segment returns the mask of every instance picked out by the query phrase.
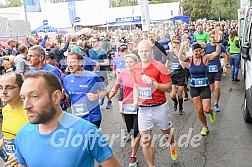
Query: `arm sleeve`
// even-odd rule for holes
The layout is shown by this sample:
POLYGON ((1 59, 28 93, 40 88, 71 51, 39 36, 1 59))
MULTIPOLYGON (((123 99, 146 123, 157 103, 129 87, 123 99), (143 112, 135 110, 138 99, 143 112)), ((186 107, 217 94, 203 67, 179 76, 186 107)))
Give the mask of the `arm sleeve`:
POLYGON ((121 72, 118 77, 117 81, 120 85, 122 83, 122 79, 124 72, 121 72))
POLYGON ((48 37, 49 36, 45 36, 40 45, 44 48, 46 48, 46 41, 48 37))
POLYGON ((94 132, 89 134, 91 135, 88 138, 88 147, 91 154, 96 160, 99 163, 101 163, 105 161, 113 156, 112 150, 106 140, 103 136, 101 132, 97 129, 95 128, 94 132))
POLYGON ((20 147, 19 146, 21 141, 22 141, 19 137, 18 133, 17 136, 15 140, 16 147, 15 154, 14 152, 15 157, 19 158, 18 159, 18 163, 22 165, 27 165, 25 160, 20 151, 20 147))
POLYGON ((62 54, 67 51, 69 44, 69 42, 67 42, 64 47, 64 48, 58 50, 58 54, 62 54))

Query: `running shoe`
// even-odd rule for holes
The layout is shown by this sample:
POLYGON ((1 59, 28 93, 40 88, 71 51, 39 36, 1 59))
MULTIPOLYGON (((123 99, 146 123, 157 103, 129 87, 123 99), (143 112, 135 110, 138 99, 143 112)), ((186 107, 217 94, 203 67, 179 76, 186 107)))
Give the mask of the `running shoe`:
POLYGON ((123 138, 125 142, 130 142, 131 140, 131 135, 130 134, 126 134, 123 138))
POLYGON ((209 131, 207 127, 203 127, 202 132, 201 130, 201 135, 204 136, 206 136, 207 135, 209 131))
POLYGON ((173 110, 174 112, 178 110, 177 109, 178 103, 174 103, 173 110))
POLYGON ((112 101, 108 101, 107 104, 106 109, 111 109, 112 105, 112 101))
POLYGON ((210 121, 213 123, 217 122, 216 121, 216 113, 215 112, 211 114, 210 115, 210 121))
POLYGON ((129 167, 137 167, 138 159, 134 157, 131 157, 130 160, 129 167))
POLYGON ((220 112, 220 108, 217 103, 216 105, 215 103, 214 108, 215 113, 216 112, 220 112))
POLYGON ((184 115, 184 112, 181 108, 179 111, 179 115, 184 115))
POLYGON ((178 156, 178 151, 175 143, 174 143, 170 146, 170 150, 171 158, 173 161, 177 160, 178 156))
POLYGON ((184 101, 187 101, 188 99, 188 94, 185 94, 184 99, 184 101))

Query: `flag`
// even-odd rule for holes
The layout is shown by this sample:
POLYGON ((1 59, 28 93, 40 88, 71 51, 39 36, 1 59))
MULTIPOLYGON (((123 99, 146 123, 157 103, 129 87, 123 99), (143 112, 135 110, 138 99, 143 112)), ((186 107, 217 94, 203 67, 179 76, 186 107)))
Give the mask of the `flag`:
POLYGON ((75 21, 76 14, 75 5, 75 0, 68 0, 68 8, 70 20, 70 22, 72 25, 75 21))
POLYGON ((28 12, 41 12, 41 10, 40 1, 38 0, 24 0, 25 11, 28 12))

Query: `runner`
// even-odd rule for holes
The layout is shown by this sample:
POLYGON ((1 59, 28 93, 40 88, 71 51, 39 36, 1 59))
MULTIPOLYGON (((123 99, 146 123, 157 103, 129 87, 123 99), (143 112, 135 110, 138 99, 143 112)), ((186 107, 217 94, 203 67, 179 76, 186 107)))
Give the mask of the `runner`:
MULTIPOLYGON (((94 60, 98 62, 100 66, 100 71, 97 72, 97 73, 100 77, 103 82, 104 82, 105 86, 108 86, 108 78, 107 74, 108 74, 107 68, 109 65, 109 60, 107 54, 107 52, 103 49, 102 49, 100 45, 100 41, 98 37, 93 37, 92 36, 91 41, 93 48, 92 47, 89 51, 89 57, 94 60)), ((109 94, 106 95, 108 100, 107 104, 106 109, 111 109, 112 105, 112 102, 110 98, 109 100, 109 94)), ((102 107, 104 100, 104 98, 102 98, 100 106, 101 105, 102 107)))
POLYGON ((120 88, 120 85, 123 84, 123 114, 127 129, 128 133, 132 132, 133 131, 132 135, 133 137, 131 141, 132 145, 132 150, 130 160, 129 167, 133 167, 137 166, 138 160, 136 157, 137 151, 139 147, 140 143, 140 140, 138 128, 138 118, 137 109, 133 109, 133 92, 134 80, 133 76, 132 71, 133 66, 137 63, 137 56, 131 53, 132 54, 126 54, 124 57, 126 65, 127 70, 122 70, 115 84, 114 85, 110 94, 110 98, 114 97, 117 92, 120 88))
MULTIPOLYGON (((223 71, 226 72, 226 68, 224 65, 222 70, 222 68, 220 60, 220 55, 219 55, 214 59, 209 61, 208 64, 208 72, 207 74, 211 92, 215 91, 214 92, 214 111, 216 112, 220 112, 220 108, 218 104, 220 96, 220 84, 222 76, 223 71)), ((204 48, 205 54, 210 54, 216 51, 216 45, 215 36, 216 30, 212 30, 209 34, 210 38, 210 43, 207 43, 205 49, 204 48)), ((227 60, 226 51, 224 47, 224 46, 221 45, 221 54, 224 58, 224 64, 226 64, 227 60)))
POLYGON ((86 120, 94 124, 99 128, 101 121, 102 117, 100 108, 99 103, 99 99, 103 98, 108 92, 104 84, 98 75, 94 73, 89 71, 83 70, 83 56, 78 52, 70 52, 67 57, 67 63, 71 74, 66 76, 64 79, 64 86, 66 94, 66 100, 70 100, 72 104, 72 113, 77 116, 81 117, 86 120))
POLYGON ((20 92, 21 87, 23 83, 23 78, 21 74, 17 74, 13 72, 10 72, 0 77, 0 86, 1 98, 2 102, 7 103, 7 105, 3 107, 2 112, 3 116, 2 125, 3 140, 0 140, 0 149, 2 153, 0 154, 4 161, 7 161, 8 156, 9 157, 8 161, 5 165, 15 166, 17 163, 17 159, 14 155, 16 148, 15 140, 16 136, 16 135, 19 130, 24 124, 28 122, 28 118, 26 112, 23 107, 23 102, 19 94, 20 92), (7 156, 3 157, 2 156, 6 151, 7 156))
POLYGON ((183 94, 185 79, 185 71, 184 73, 185 64, 184 62, 180 62, 180 61, 177 56, 179 48, 178 49, 180 42, 177 40, 173 40, 172 43, 172 51, 168 54, 167 59, 166 65, 168 68, 169 74, 172 80, 172 91, 170 94, 170 96, 174 103, 173 110, 176 111, 177 111, 177 106, 179 103, 179 115, 183 115, 184 114, 183 107, 183 94), (178 94, 178 100, 176 95, 176 94, 178 94))
POLYGON ((31 73, 27 73, 25 76, 25 80, 22 86, 20 93, 24 103, 24 109, 27 111, 29 122, 21 128, 16 137, 16 144, 17 148, 15 154, 18 158, 19 167, 49 167, 64 166, 68 167, 73 166, 94 167, 94 159, 100 163, 102 167, 118 167, 120 166, 111 149, 100 131, 91 123, 61 110, 60 103, 63 94, 61 84, 55 75, 49 72, 42 71, 31 73), (102 145, 98 142, 102 141, 102 145))
POLYGON ((215 36, 216 44, 216 52, 202 56, 202 46, 198 43, 193 44, 192 46, 193 52, 193 56, 183 56, 184 47, 188 40, 186 35, 184 35, 183 40, 181 47, 179 51, 178 58, 182 61, 187 62, 189 67, 191 77, 190 82, 190 92, 195 108, 196 108, 198 117, 203 125, 203 129, 202 129, 201 133, 203 136, 207 135, 209 131, 208 129, 206 117, 204 113, 210 114, 210 121, 213 123, 217 122, 216 121, 216 113, 212 111, 211 104, 211 93, 209 84, 207 76, 208 65, 208 61, 212 60, 220 54, 220 37, 218 33, 216 33, 215 36))
POLYGON ((160 128, 167 139, 170 145, 170 149, 171 155, 172 160, 176 160, 178 156, 178 152, 176 147, 176 143, 173 136, 172 131, 170 135, 170 129, 172 125, 170 117, 169 105, 165 96, 165 92, 171 92, 172 90, 171 79, 168 74, 167 68, 161 63, 157 61, 152 58, 153 51, 152 48, 152 44, 148 41, 144 40, 139 42, 138 47, 138 55, 140 56, 141 62, 135 65, 133 69, 134 83, 133 95, 134 101, 134 107, 139 106, 138 117, 138 121, 139 129, 142 140, 144 157, 149 167, 154 167, 154 157, 153 146, 151 146, 151 135, 153 126, 156 125, 160 128))
MULTIPOLYGON (((118 48, 118 54, 113 60, 113 70, 115 71, 116 75, 117 79, 118 78, 121 71, 127 68, 126 67, 126 66, 124 57, 127 52, 128 47, 127 46, 126 44, 121 44, 118 48)), ((123 111, 122 103, 123 97, 123 83, 121 83, 120 86, 118 100, 119 107, 120 113, 124 122, 125 122, 123 111)))

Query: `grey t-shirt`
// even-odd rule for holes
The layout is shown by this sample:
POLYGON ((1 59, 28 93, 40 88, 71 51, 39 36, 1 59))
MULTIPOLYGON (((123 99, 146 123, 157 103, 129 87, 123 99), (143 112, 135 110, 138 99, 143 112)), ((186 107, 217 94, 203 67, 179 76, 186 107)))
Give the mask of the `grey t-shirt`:
MULTIPOLYGON (((174 72, 176 70, 182 70, 182 68, 179 61, 178 57, 175 55, 173 51, 171 52, 167 55, 167 60, 169 61, 168 68, 170 74, 174 72)), ((184 53, 183 54, 184 56, 184 53)))

